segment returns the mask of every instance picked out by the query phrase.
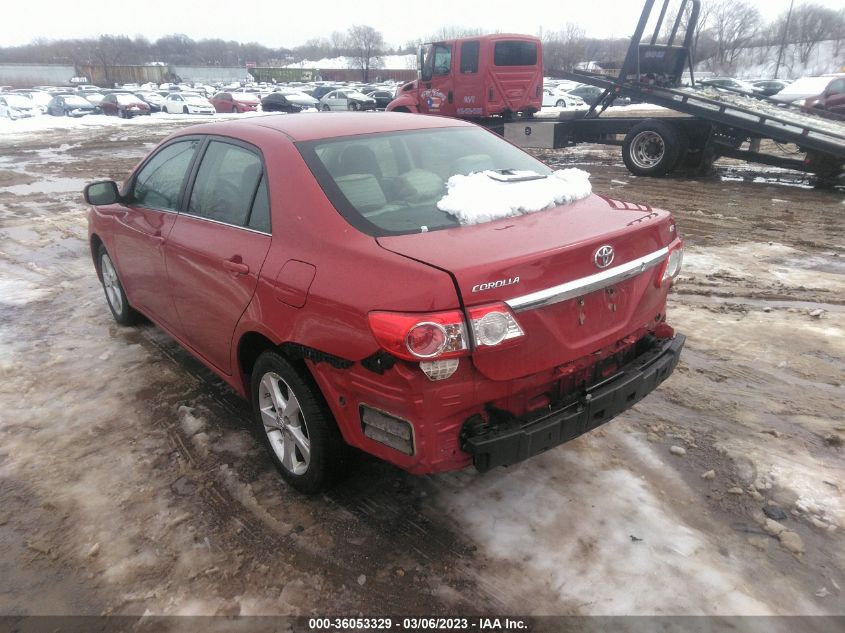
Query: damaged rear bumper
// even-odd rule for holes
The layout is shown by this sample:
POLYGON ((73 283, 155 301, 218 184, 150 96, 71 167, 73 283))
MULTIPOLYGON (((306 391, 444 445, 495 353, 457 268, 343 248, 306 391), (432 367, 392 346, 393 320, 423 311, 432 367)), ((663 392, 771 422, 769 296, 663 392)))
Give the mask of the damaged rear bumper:
POLYGON ((482 472, 498 466, 517 463, 577 437, 607 422, 632 406, 653 390, 673 372, 679 359, 685 340, 684 335, 678 334, 672 339, 661 340, 653 347, 633 360, 608 379, 590 388, 577 400, 555 409, 536 412, 495 424, 479 424, 475 421, 466 421, 461 436, 461 448, 472 456, 475 467, 482 472))

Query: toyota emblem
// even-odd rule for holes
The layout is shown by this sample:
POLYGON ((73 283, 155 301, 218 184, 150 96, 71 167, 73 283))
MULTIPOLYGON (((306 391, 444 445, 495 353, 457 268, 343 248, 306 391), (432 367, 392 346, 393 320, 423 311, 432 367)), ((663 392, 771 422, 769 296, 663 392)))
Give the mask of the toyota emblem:
POLYGON ((596 252, 594 256, 594 261, 597 268, 602 269, 606 268, 613 262, 615 254, 612 246, 608 245, 602 245, 596 252))

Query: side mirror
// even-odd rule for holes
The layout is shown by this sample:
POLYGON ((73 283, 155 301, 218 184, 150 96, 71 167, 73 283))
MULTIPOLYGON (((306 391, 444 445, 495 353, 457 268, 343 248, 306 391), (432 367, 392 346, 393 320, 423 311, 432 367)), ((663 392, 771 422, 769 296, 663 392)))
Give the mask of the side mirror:
POLYGON ((83 191, 86 202, 91 205, 98 206, 102 206, 114 204, 120 201, 121 197, 116 183, 110 180, 91 183, 87 185, 83 191))

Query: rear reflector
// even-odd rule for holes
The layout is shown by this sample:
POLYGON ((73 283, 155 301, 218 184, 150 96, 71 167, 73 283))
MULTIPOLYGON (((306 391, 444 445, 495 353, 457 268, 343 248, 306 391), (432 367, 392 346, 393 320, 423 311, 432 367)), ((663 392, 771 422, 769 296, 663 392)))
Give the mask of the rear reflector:
POLYGON ((447 379, 453 375, 459 366, 459 359, 452 359, 429 362, 420 362, 420 368, 431 381, 435 381, 447 379))
POLYGON ((360 410, 363 432, 365 436, 377 442, 388 446, 405 454, 414 455, 413 437, 412 428, 409 422, 361 404, 360 410))

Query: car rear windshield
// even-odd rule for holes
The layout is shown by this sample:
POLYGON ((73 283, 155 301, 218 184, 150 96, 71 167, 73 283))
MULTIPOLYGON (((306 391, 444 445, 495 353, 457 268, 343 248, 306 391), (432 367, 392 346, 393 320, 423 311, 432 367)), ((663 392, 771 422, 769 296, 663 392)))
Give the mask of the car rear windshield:
POLYGON ((512 170, 531 171, 545 176, 553 172, 547 166, 486 130, 474 127, 380 133, 304 142, 296 144, 306 162, 332 204, 353 226, 372 236, 408 234, 459 226, 457 218, 438 209, 437 204, 447 191, 447 181, 451 176, 491 170, 512 170))
POLYGON ((537 44, 534 42, 522 41, 501 41, 495 43, 494 50, 494 66, 525 66, 536 65, 537 61, 537 44))
POLYGON ((75 96, 65 96, 64 99, 66 104, 73 106, 91 106, 90 102, 81 97, 75 96))

